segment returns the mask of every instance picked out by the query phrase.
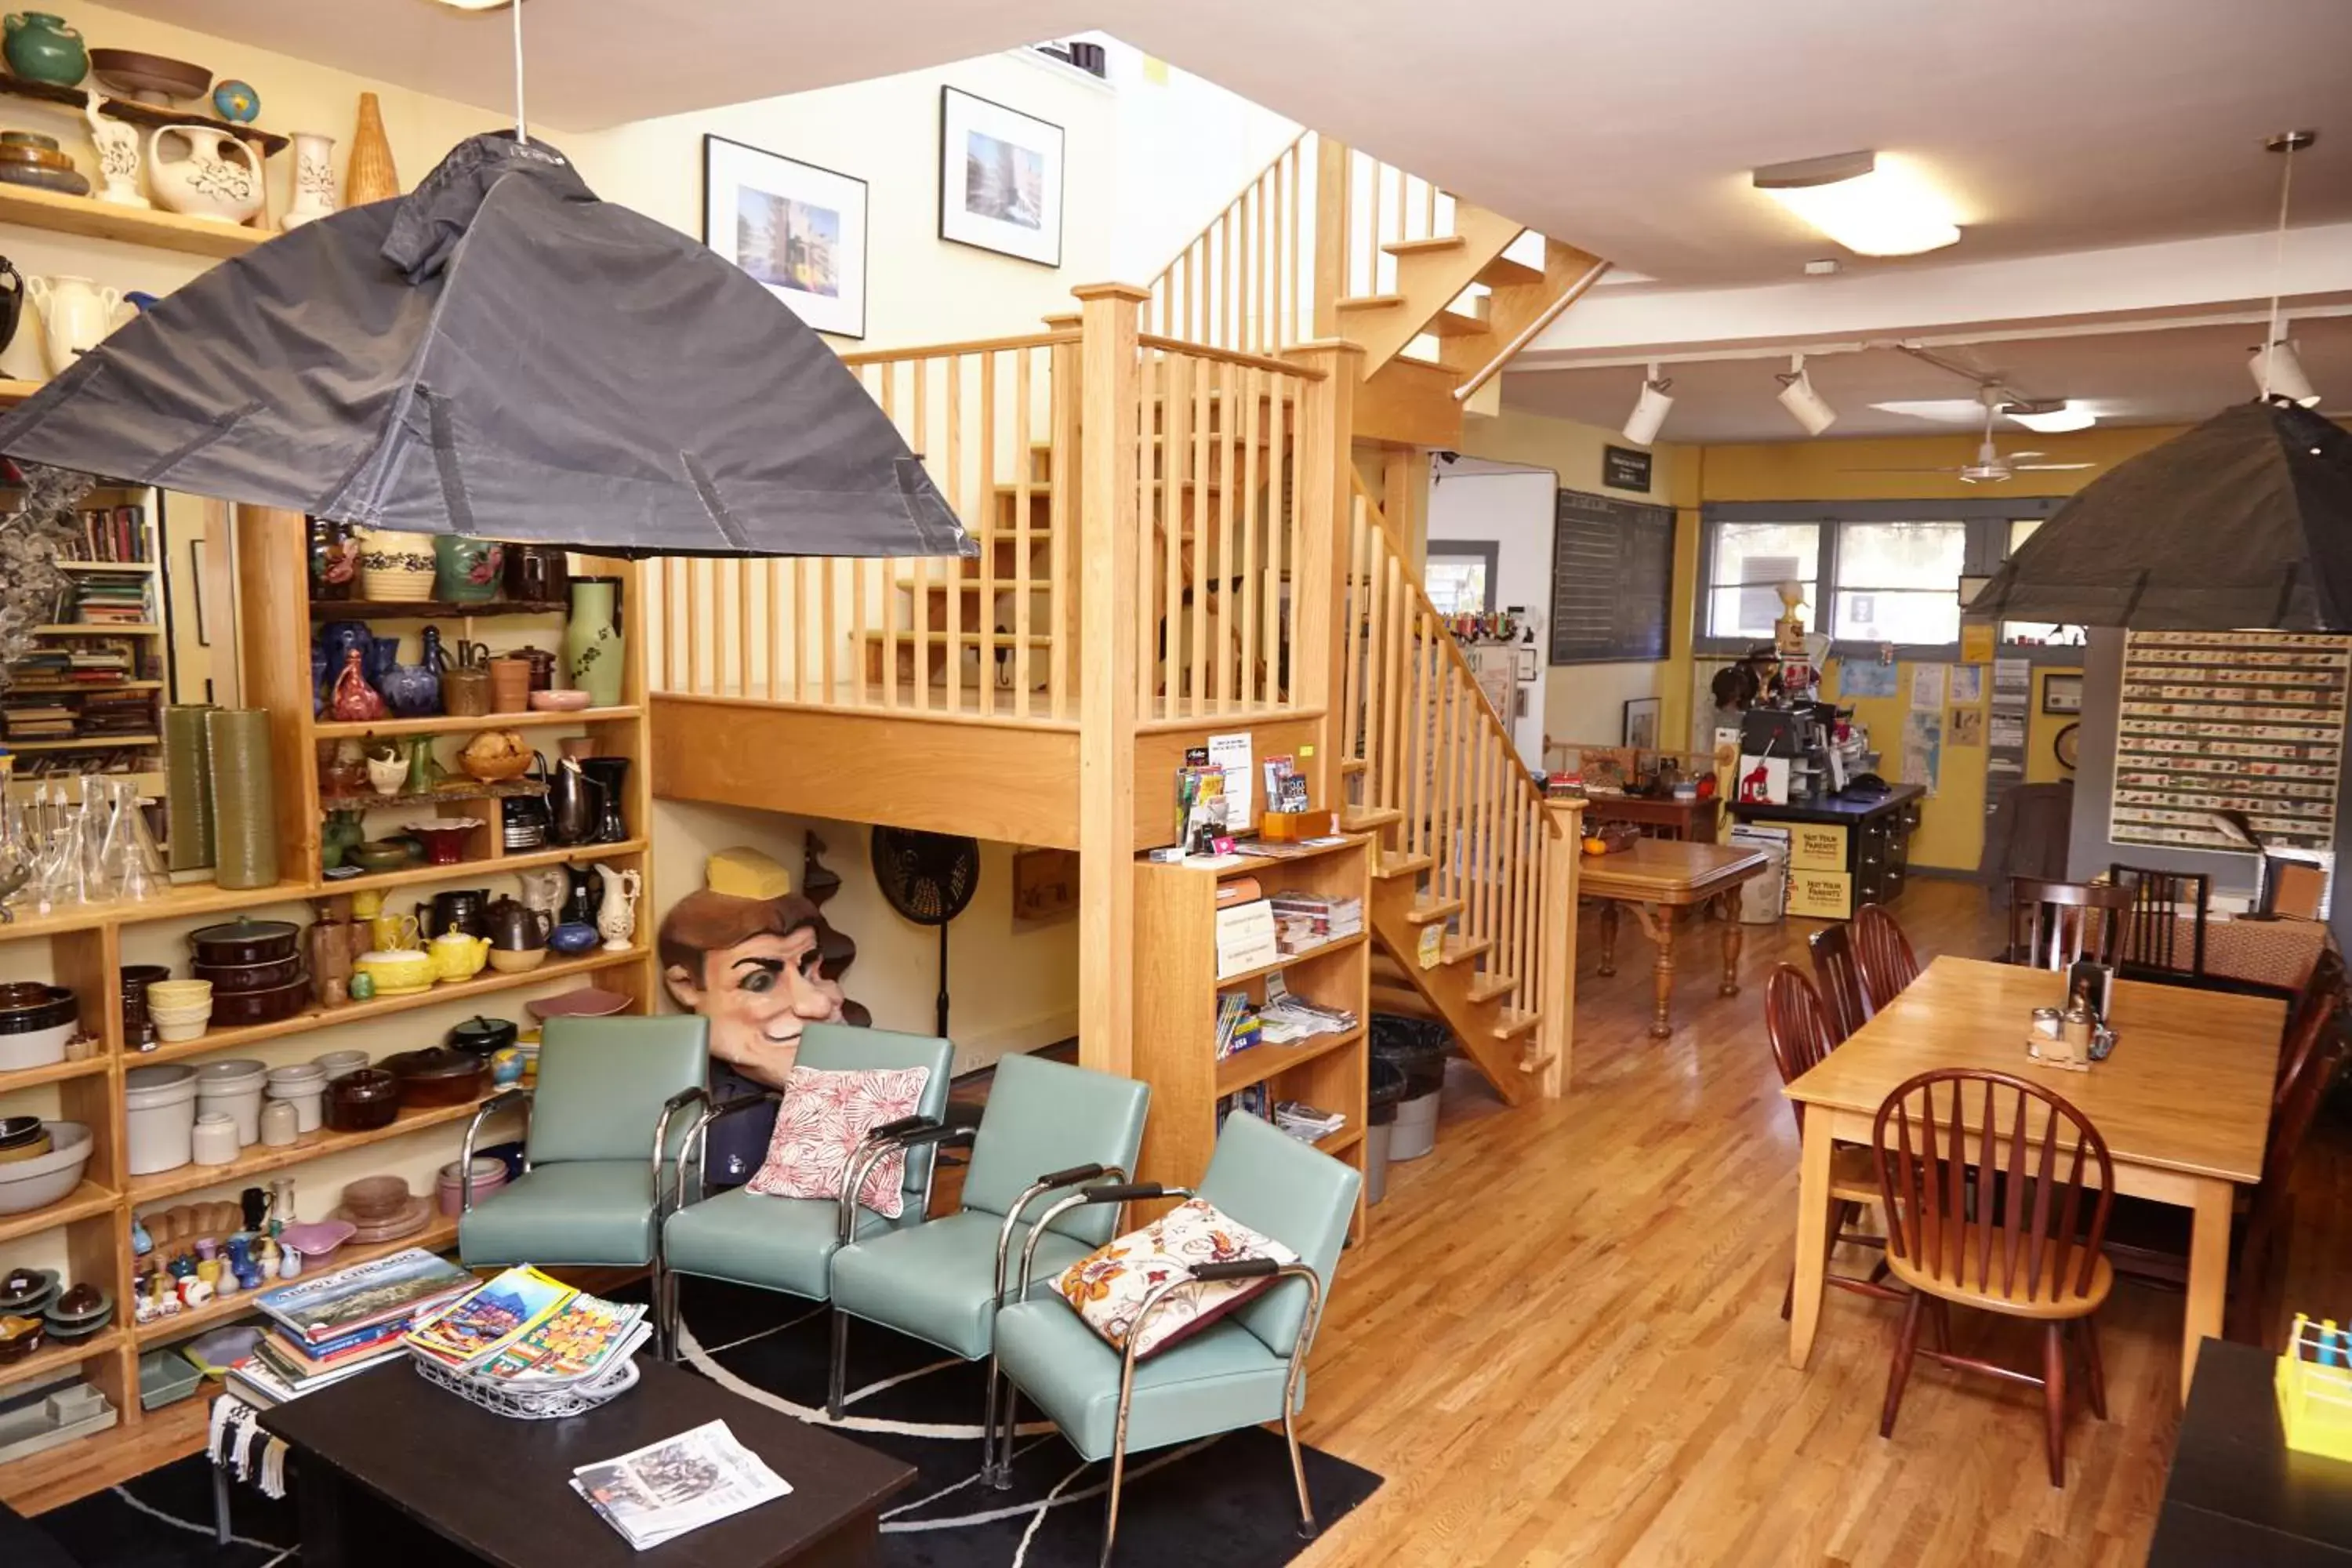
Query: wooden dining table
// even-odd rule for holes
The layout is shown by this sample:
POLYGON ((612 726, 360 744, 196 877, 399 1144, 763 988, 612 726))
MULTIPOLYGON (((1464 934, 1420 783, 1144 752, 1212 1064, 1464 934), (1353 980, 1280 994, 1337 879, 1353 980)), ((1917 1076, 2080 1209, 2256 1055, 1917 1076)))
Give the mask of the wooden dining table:
POLYGON ((1614 975, 1620 905, 1629 907, 1655 946, 1652 1038, 1671 1037, 1671 1003, 1676 969, 1675 924, 1679 911, 1695 908, 1712 910, 1722 923, 1721 996, 1737 995, 1742 937, 1738 903, 1741 883, 1766 873, 1772 864, 1760 848, 1643 837, 1625 849, 1585 857, 1579 870, 1577 892, 1600 903, 1599 976, 1614 975))
POLYGON ((2117 1193, 2189 1209, 2191 1225, 2181 1356, 2181 1396, 2186 1399, 2200 1341, 2222 1332, 2234 1189, 2260 1179, 2285 1013, 2284 1003, 2266 997, 2126 981, 2115 982, 2108 1020, 2117 1037, 2111 1056, 2082 1072, 2040 1065, 2024 1051, 2033 1008, 2063 1004, 2066 979, 2054 972, 1944 955, 1823 1060, 1785 1088, 1788 1097, 1805 1105, 1789 1359, 1795 1367, 1806 1364, 1818 1327, 1826 1265, 1832 1144, 1871 1145, 1876 1111, 1894 1089, 1918 1072, 1966 1068, 2011 1074, 2045 1087, 2079 1109, 2099 1131, 2112 1155, 2117 1193))

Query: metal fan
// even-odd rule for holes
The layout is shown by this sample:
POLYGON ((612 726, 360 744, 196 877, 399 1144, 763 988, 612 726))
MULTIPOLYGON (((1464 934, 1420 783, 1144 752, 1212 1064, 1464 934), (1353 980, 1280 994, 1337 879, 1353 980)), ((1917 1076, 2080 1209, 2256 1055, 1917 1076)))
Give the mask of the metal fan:
POLYGON ((949 1035, 948 924, 968 906, 976 890, 981 864, 978 840, 968 837, 878 826, 872 830, 870 847, 873 870, 884 897, 899 915, 919 925, 938 927, 940 936, 937 1032, 942 1038, 949 1035))
POLYGON ((2001 455, 1994 447, 1993 424, 1999 404, 1999 393, 1989 384, 1979 389, 1979 398, 1984 409, 1984 431, 1975 460, 1958 466, 1850 468, 1843 471, 1856 472, 1956 474, 1967 483, 1996 483, 2008 480, 2019 472, 2080 470, 2098 466, 2089 462, 2037 462, 2025 460, 2047 456, 2040 451, 2023 450, 2001 455))

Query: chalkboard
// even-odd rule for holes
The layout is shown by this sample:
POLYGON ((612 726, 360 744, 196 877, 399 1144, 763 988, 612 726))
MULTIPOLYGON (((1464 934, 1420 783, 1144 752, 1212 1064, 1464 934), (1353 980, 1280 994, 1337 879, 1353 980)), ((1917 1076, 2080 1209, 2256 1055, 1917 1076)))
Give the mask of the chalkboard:
POLYGON ((1551 665, 1664 659, 1668 656, 1668 623, 1671 601, 1675 513, 1671 508, 1562 489, 1557 495, 1549 661, 1551 665))

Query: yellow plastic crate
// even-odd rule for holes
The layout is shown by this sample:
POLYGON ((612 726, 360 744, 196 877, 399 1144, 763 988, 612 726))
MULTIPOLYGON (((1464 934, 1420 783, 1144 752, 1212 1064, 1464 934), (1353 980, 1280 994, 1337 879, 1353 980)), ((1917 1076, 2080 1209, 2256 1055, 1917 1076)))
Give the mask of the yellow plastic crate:
POLYGON ((2299 1451, 2352 1462, 2352 1340, 2330 1319, 2313 1325, 2305 1314, 2297 1313, 2288 1346, 2279 1359, 2274 1384, 2286 1444, 2299 1451))

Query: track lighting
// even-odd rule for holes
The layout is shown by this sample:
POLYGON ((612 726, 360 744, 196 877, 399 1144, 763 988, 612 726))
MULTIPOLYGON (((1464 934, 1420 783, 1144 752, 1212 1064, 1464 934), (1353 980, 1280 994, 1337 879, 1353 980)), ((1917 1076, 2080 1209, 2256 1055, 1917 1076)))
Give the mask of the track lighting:
POLYGON ((2283 336, 2271 343, 2267 353, 2259 346, 2252 351, 2249 363, 2250 373, 2265 395, 2284 397, 2307 408, 2315 407, 2322 400, 2303 369, 2293 343, 2283 336))
POLYGON ((1811 386, 1809 375, 1804 367, 1804 355, 1792 355, 1790 373, 1775 375, 1782 388, 1777 399, 1811 436, 1819 436, 1836 422, 1838 413, 1811 386))
POLYGON ((1623 438, 1637 446, 1648 446, 1654 440, 1675 401, 1669 394, 1672 381, 1660 377, 1660 364, 1653 363, 1649 366, 1636 405, 1622 428, 1623 438))
POLYGON ((1961 237, 1947 200, 1910 166, 1865 151, 1768 165, 1751 172, 1752 184, 1849 250, 1866 256, 1899 256, 1915 254, 1955 244, 1961 237))

